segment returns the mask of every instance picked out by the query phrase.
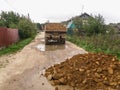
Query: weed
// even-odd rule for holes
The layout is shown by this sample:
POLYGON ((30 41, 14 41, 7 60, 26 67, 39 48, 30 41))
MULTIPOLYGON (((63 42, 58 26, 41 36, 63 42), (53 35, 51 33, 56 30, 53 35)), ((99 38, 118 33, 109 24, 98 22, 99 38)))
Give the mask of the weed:
POLYGON ((90 52, 100 52, 114 55, 118 57, 120 60, 120 35, 114 34, 112 35, 108 34, 104 34, 106 35, 98 34, 100 35, 88 36, 69 36, 68 35, 67 40, 85 49, 90 52))
POLYGON ((11 45, 8 47, 1 50, 0 51, 0 56, 6 54, 14 53, 15 52, 22 49, 25 45, 29 44, 33 39, 33 36, 32 38, 28 38, 20 41, 12 45, 11 45))

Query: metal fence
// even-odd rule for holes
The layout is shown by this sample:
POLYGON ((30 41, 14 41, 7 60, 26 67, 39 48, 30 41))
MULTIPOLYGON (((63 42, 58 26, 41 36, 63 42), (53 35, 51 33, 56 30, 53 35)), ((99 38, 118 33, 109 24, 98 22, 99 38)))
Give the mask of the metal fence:
POLYGON ((2 47, 6 47, 18 41, 19 40, 19 36, 18 29, 4 28, 0 27, 0 49, 2 47))

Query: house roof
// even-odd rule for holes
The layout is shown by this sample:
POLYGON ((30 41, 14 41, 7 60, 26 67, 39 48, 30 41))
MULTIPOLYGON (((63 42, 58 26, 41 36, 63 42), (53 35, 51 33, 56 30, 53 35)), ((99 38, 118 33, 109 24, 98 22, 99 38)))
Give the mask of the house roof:
POLYGON ((66 28, 63 24, 59 23, 48 23, 46 24, 45 25, 45 30, 50 31, 55 30, 66 31, 66 28))
POLYGON ((92 16, 89 15, 89 14, 85 13, 82 14, 78 17, 87 19, 92 16))

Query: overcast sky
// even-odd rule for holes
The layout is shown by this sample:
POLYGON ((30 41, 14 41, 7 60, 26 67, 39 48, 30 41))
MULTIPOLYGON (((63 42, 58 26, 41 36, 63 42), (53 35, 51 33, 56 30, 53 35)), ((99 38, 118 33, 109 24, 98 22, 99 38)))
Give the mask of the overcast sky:
POLYGON ((105 22, 108 23, 120 22, 120 0, 0 0, 0 12, 3 11, 13 11, 17 12, 21 14, 27 15, 28 13, 30 14, 30 18, 36 22, 44 23, 45 22, 48 20, 51 22, 58 22, 67 20, 74 16, 79 15, 83 12, 87 12, 86 13, 95 15, 100 14, 105 18, 105 22))

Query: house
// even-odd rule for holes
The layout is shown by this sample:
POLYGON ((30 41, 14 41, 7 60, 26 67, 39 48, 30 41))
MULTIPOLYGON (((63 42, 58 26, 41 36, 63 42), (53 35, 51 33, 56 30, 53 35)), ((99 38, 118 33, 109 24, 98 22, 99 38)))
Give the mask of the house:
POLYGON ((83 24, 83 25, 87 23, 89 18, 92 16, 88 15, 90 14, 84 13, 79 16, 82 20, 83 24))
POLYGON ((67 34, 72 35, 75 28, 75 25, 72 20, 68 23, 68 24, 66 28, 67 28, 67 34))
POLYGON ((120 34, 120 24, 119 22, 116 26, 115 24, 115 33, 120 34))
POLYGON ((113 27, 114 31, 116 34, 120 34, 120 23, 114 24, 116 23, 110 23, 109 25, 113 27))
POLYGON ((88 19, 93 16, 88 15, 90 14, 84 13, 79 16, 76 16, 65 22, 63 22, 63 23, 67 24, 67 34, 71 34, 69 35, 73 34, 73 33, 76 29, 76 27, 74 21, 77 20, 81 20, 83 25, 88 23, 88 19))

